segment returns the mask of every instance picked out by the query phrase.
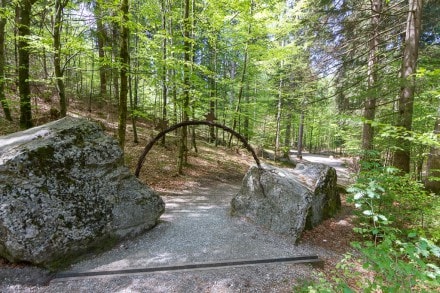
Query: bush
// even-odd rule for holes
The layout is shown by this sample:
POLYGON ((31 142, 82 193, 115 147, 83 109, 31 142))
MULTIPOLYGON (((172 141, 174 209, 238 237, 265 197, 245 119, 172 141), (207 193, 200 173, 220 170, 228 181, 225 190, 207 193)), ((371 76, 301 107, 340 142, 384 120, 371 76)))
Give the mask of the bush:
POLYGON ((336 267, 337 271, 332 278, 326 279, 320 276, 314 284, 305 284, 301 287, 303 292, 433 292, 438 289, 438 285, 440 278, 440 270, 439 265, 440 249, 433 241, 438 241, 439 229, 437 221, 439 198, 425 191, 420 183, 413 181, 407 176, 398 176, 395 169, 376 167, 360 174, 356 184, 349 189, 351 202, 356 206, 358 221, 355 231, 363 235, 363 241, 352 243, 353 247, 359 251, 359 257, 355 258, 349 253, 336 267))

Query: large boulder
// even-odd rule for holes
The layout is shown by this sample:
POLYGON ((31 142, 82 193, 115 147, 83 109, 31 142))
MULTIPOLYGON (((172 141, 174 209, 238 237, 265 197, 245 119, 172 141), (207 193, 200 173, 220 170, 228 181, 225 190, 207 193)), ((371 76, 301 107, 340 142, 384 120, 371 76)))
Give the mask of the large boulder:
POLYGON ((293 239, 297 240, 305 228, 315 226, 325 219, 334 215, 340 207, 340 200, 339 195, 336 191, 336 174, 333 168, 320 164, 298 164, 295 169, 280 168, 263 164, 261 168, 252 165, 243 180, 241 189, 231 202, 231 215, 236 216, 243 216, 264 227, 278 233, 290 235, 293 239))
POLYGON ((23 261, 52 268, 64 265, 81 254, 92 249, 107 248, 122 238, 135 235, 153 227, 164 210, 164 201, 148 187, 138 181, 123 164, 123 153, 115 140, 105 134, 97 124, 85 120, 68 117, 45 125, 6 136, 0 137, 0 256, 14 262, 23 261))
POLYGON ((313 193, 311 204, 308 214, 306 225, 307 229, 315 227, 324 220, 334 216, 340 209, 341 205, 341 201, 337 184, 337 177, 335 168, 319 163, 301 163, 296 165, 296 167, 290 171, 293 176, 310 189, 313 193))

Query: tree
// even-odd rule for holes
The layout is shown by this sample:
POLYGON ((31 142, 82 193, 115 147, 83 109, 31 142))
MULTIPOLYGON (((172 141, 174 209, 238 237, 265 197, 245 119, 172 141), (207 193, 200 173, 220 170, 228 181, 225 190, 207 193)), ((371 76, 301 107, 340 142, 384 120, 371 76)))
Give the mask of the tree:
POLYGON ((7 20, 6 17, 6 4, 7 0, 1 0, 0 13, 0 102, 2 106, 5 116, 6 120, 12 121, 12 118, 8 103, 6 99, 5 90, 5 68, 6 64, 5 59, 5 28, 7 20))
POLYGON ((30 61, 29 44, 32 5, 37 1, 35 0, 22 0, 17 4, 18 34, 18 55, 19 59, 18 70, 18 75, 19 81, 18 81, 20 100, 20 127, 24 129, 29 128, 33 126, 32 117, 31 100, 30 96, 31 92, 30 87, 30 76, 29 65, 30 61))
MULTIPOLYGON (((183 96, 182 121, 185 122, 189 120, 190 112, 190 85, 191 87, 190 78, 191 47, 191 41, 190 37, 191 31, 191 26, 192 22, 190 18, 190 0, 184 0, 184 13, 183 26, 184 46, 183 45, 184 52, 184 59, 183 96)), ((188 152, 187 144, 188 130, 187 126, 182 127, 179 152, 178 171, 179 174, 182 174, 183 170, 183 166, 187 161, 187 150, 188 152)))
POLYGON ((119 115, 118 132, 119 144, 124 151, 125 143, 125 138, 127 119, 127 106, 128 84, 128 75, 130 63, 129 60, 129 34, 128 19, 129 7, 128 0, 122 0, 121 8, 122 17, 121 26, 120 49, 120 56, 121 64, 120 75, 121 83, 119 99, 119 107, 118 109, 119 115))
POLYGON ((107 76, 106 72, 109 67, 106 65, 105 47, 107 36, 105 28, 103 22, 103 14, 100 2, 99 0, 96 0, 96 2, 93 10, 95 15, 96 21, 96 28, 98 51, 100 67, 99 69, 100 85, 100 96, 107 102, 107 76))
POLYGON ((61 117, 65 117, 67 112, 67 103, 65 90, 64 77, 64 69, 61 68, 61 35, 63 20, 63 11, 67 4, 68 4, 69 0, 55 0, 54 11, 53 40, 54 54, 54 69, 56 81, 56 84, 58 92, 60 105, 60 113, 61 117))
MULTIPOLYGON (((238 114, 239 116, 242 101, 245 84, 245 80, 247 72, 248 63, 249 47, 250 39, 252 31, 252 24, 253 23, 249 22, 247 32, 247 37, 244 50, 243 57, 243 66, 239 83, 239 89, 237 97, 236 107, 233 116, 233 122, 232 129, 235 130, 237 126, 238 114)), ((251 19, 253 17, 254 7, 254 1, 250 0, 249 15, 251 19)), ((232 133, 229 138, 229 142, 228 144, 230 148, 232 139, 232 133)))
MULTIPOLYGON (((369 42, 368 71, 367 69, 368 97, 364 103, 364 112, 363 119, 364 117, 362 137, 362 150, 365 152, 372 151, 373 147, 374 130, 372 124, 375 118, 377 96, 376 91, 377 74, 379 38, 379 28, 382 10, 382 0, 373 0, 371 3, 371 22, 372 30, 369 42)), ((364 155, 368 156, 368 154, 364 153, 364 155)))
MULTIPOLYGON (((415 89, 417 63, 421 28, 421 22, 422 0, 409 0, 409 9, 406 24, 403 57, 401 68, 401 75, 402 85, 398 101, 398 109, 396 126, 402 129, 404 131, 402 132, 411 131, 412 127, 413 109, 415 89)), ((397 168, 406 173, 410 172, 410 144, 404 132, 396 144, 400 148, 395 151, 394 156, 393 165, 397 168)))
MULTIPOLYGON (((440 193, 440 148, 437 146, 432 146, 428 157, 427 164, 427 177, 425 181, 425 187, 429 190, 438 194, 440 193)), ((436 121, 434 129, 434 134, 437 138, 440 134, 440 107, 439 107, 436 121)))
MULTIPOLYGON (((162 98, 163 102, 162 109, 162 124, 166 126, 167 117, 168 89, 167 80, 168 76, 167 61, 167 10, 168 4, 166 0, 161 0, 162 23, 162 31, 163 35, 162 48, 162 63, 163 61, 162 70, 162 98)), ((162 144, 165 145, 166 136, 164 135, 162 138, 162 144)))

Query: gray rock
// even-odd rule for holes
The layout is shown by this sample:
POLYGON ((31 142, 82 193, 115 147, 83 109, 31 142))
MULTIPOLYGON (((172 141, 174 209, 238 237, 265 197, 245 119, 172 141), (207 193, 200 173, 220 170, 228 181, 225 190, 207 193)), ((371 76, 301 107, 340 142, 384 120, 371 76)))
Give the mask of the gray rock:
POLYGON ((295 169, 278 168, 270 165, 262 165, 261 169, 256 166, 251 166, 244 179, 240 191, 231 201, 231 215, 236 216, 243 216, 262 226, 275 232, 288 235, 297 240, 306 226, 312 227, 317 225, 323 220, 333 215, 340 208, 340 199, 336 187, 336 174, 333 168, 320 164, 298 164, 295 169))
POLYGON ((324 164, 316 163, 301 163, 296 165, 296 168, 291 171, 294 176, 299 179, 301 183, 305 184, 313 193, 312 204, 308 213, 308 219, 307 217, 306 228, 309 229, 315 227, 324 220, 334 216, 341 209, 341 201, 337 185, 337 177, 335 169, 324 164))
POLYGON ((6 136, 0 137, 0 255, 12 262, 23 261, 52 268, 63 266, 81 254, 92 249, 101 249, 109 247, 119 239, 135 235, 153 227, 164 210, 164 204, 161 198, 150 189, 137 180, 123 164, 123 154, 116 141, 105 134, 99 126, 86 120, 67 117, 60 120, 38 127, 6 136))

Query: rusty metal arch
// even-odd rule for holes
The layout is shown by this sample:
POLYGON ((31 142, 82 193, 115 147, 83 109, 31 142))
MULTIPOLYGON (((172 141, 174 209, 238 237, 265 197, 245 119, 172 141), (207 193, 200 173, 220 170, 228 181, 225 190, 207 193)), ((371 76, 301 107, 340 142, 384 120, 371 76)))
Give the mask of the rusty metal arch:
POLYGON ((166 134, 177 129, 185 126, 189 126, 206 125, 215 127, 220 128, 230 133, 236 137, 242 142, 244 146, 252 155, 258 167, 262 167, 260 161, 255 151, 245 138, 237 132, 230 128, 221 124, 209 121, 199 121, 187 121, 175 124, 172 126, 162 131, 153 138, 145 147, 143 152, 139 158, 136 169, 135 174, 136 177, 139 177, 140 171, 145 160, 146 156, 156 142, 166 134))

